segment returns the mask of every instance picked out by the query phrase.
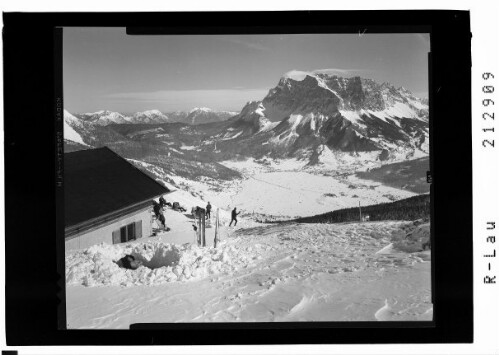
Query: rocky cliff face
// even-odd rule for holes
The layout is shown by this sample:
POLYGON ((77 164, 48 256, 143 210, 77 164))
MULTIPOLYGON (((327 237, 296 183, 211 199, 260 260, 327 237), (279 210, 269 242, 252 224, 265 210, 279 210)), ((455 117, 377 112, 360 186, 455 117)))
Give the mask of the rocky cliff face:
POLYGON ((264 136, 270 141, 267 147, 269 153, 279 152, 291 156, 309 156, 313 162, 319 151, 325 146, 332 150, 348 152, 365 152, 380 151, 380 159, 385 159, 389 151, 405 149, 410 153, 419 150, 423 153, 427 153, 428 137, 428 104, 403 88, 397 88, 387 83, 379 84, 373 80, 357 77, 347 78, 319 73, 294 72, 281 78, 277 86, 269 91, 266 97, 261 101, 249 102, 232 121, 224 138, 247 139, 252 137, 260 142, 264 136))

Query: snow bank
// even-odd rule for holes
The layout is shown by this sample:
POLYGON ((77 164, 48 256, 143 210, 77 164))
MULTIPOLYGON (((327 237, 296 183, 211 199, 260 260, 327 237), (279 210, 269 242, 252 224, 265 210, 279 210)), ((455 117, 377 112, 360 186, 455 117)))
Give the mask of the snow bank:
POLYGON ((333 169, 338 167, 338 161, 334 153, 325 145, 320 145, 318 148, 320 152, 319 155, 319 159, 318 157, 319 162, 326 165, 330 168, 333 169))
POLYGON ((65 120, 64 122, 64 126, 63 130, 64 134, 64 138, 71 141, 82 144, 86 146, 88 145, 83 141, 83 140, 80 134, 78 134, 65 120))
POLYGON ((421 224, 421 221, 416 221, 405 225, 401 229, 393 232, 392 235, 393 248, 406 252, 410 253, 419 252, 424 250, 430 247, 429 243, 430 241, 430 222, 421 224))
POLYGON ((407 221, 371 222, 335 224, 273 224, 234 229, 219 249, 190 247, 156 242, 152 238, 117 246, 96 246, 66 259, 68 265, 67 310, 68 328, 129 328, 131 323, 154 322, 207 322, 360 321, 412 321, 432 319, 430 258, 432 252, 407 253, 391 248, 391 231, 402 230, 403 239, 409 232, 414 239, 426 229, 407 221), (134 271, 120 269, 112 262, 126 254, 132 254, 146 265, 134 271))
POLYGON ((81 127, 81 124, 78 119, 66 110, 64 110, 64 122, 63 131, 64 139, 66 139, 83 145, 88 146, 83 140, 83 139, 79 133, 71 126, 71 124, 76 125, 80 125, 81 127))
POLYGON ((170 282, 200 279, 215 274, 231 272, 247 265, 252 259, 251 255, 233 245, 222 242, 219 248, 201 248, 196 245, 189 244, 179 245, 156 242, 133 243, 116 245, 101 244, 93 246, 85 250, 76 252, 66 257, 66 283, 70 285, 99 286, 107 285, 122 286, 145 285, 157 285, 170 282), (115 262, 126 255, 132 255, 143 264, 136 270, 121 269, 115 262))

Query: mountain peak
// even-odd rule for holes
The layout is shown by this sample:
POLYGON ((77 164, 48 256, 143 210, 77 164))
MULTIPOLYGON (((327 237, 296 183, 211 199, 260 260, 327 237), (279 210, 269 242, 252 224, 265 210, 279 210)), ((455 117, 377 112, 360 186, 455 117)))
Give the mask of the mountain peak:
POLYGON ((156 109, 151 109, 149 110, 144 111, 140 112, 136 112, 133 116, 135 117, 146 116, 159 116, 166 117, 162 112, 156 109))
POLYGON ((190 113, 196 112, 198 111, 207 112, 211 112, 212 110, 212 109, 205 107, 195 107, 188 112, 190 113))
POLYGON ((402 145, 409 150, 424 148, 428 133, 428 107, 426 102, 417 98, 406 89, 395 87, 388 83, 379 84, 375 80, 358 76, 343 77, 330 72, 315 72, 292 70, 281 77, 277 86, 271 89, 262 101, 250 101, 244 106, 239 115, 235 116, 229 128, 228 137, 238 137, 246 139, 255 135, 255 140, 264 139, 269 141, 268 150, 273 146, 292 154, 300 154, 314 150, 317 145, 324 144, 330 149, 354 152, 361 151, 368 152, 386 149, 396 149, 402 145))

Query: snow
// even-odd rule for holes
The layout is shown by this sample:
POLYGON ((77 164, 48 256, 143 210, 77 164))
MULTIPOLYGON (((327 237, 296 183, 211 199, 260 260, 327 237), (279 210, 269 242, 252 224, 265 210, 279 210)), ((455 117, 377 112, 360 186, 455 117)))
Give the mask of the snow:
POLYGON ((392 117, 400 117, 417 118, 417 116, 414 111, 414 110, 410 108, 407 104, 399 102, 396 102, 393 106, 389 107, 385 110, 386 114, 392 117))
POLYGON ((124 329, 134 322, 218 322, 319 321, 412 321, 432 319, 430 257, 430 250, 409 252, 385 247, 404 234, 413 235, 417 234, 413 223, 385 221, 343 224, 277 224, 233 229, 225 228, 222 242, 218 248, 208 247, 203 248, 190 244, 178 245, 165 242, 157 237, 135 242, 110 246, 99 245, 66 256, 67 286, 67 316, 68 328, 91 328, 124 329), (145 263, 135 271, 120 269, 112 262, 126 253, 131 253, 145 263))
MULTIPOLYGON (((337 209, 358 206, 359 200, 363 206, 410 197, 417 194, 410 191, 384 186, 378 182, 360 179, 353 174, 320 174, 313 170, 293 171, 296 167, 305 163, 294 160, 290 160, 277 165, 274 161, 267 165, 262 165, 253 161, 222 163, 226 166, 240 171, 246 178, 225 183, 216 189, 202 182, 177 179, 187 185, 192 192, 228 209, 233 206, 237 206, 245 214, 249 216, 272 216, 280 219, 301 216, 307 216, 331 211, 337 209)), ((331 165, 338 160, 338 156, 324 150, 319 159, 331 165)))
POLYGON ((139 124, 142 123, 162 123, 166 122, 170 119, 160 111, 156 109, 151 109, 153 110, 149 110, 141 112, 136 112, 130 120, 130 122, 139 124))
POLYGON ((265 109, 261 101, 258 105, 258 107, 253 111, 256 113, 261 116, 264 116, 264 111, 265 109))
POLYGON ((316 129, 316 121, 313 117, 311 120, 310 118, 310 127, 312 131, 315 131, 316 129))
POLYGON ((359 111, 339 110, 342 116, 343 116, 348 120, 353 123, 364 128, 367 126, 365 124, 361 117, 362 112, 360 112, 364 110, 359 111))
POLYGON ((205 107, 196 107, 192 109, 188 112, 191 113, 198 111, 209 112, 213 111, 209 108, 205 107))
POLYGON ((85 145, 87 145, 83 140, 81 136, 65 121, 64 124, 63 130, 64 134, 64 138, 71 141, 85 145))
POLYGON ((429 242, 430 238, 430 224, 426 223, 418 226, 413 230, 407 233, 404 230, 400 231, 396 231, 392 233, 392 240, 394 241, 393 248, 406 252, 416 252, 420 250, 422 245, 429 242))
POLYGON ((402 198, 413 196, 414 193, 403 190, 372 184, 375 188, 371 190, 370 185, 357 183, 355 189, 351 188, 353 181, 349 179, 344 180, 328 176, 317 175, 302 171, 304 172, 270 172, 256 174, 241 182, 237 189, 227 189, 218 196, 219 201, 225 196, 230 197, 230 202, 244 211, 283 216, 304 216, 327 212, 336 209, 357 206, 359 201, 364 205, 386 202, 390 202, 390 196, 396 196, 402 198), (337 197, 330 197, 325 194, 332 194, 337 197))
POLYGON ((178 150, 174 148, 169 148, 169 150, 173 151, 179 154, 184 155, 184 152, 178 150))
POLYGON ((289 119, 289 123, 293 124, 292 125, 290 129, 294 131, 295 131, 298 126, 299 126, 301 121, 303 118, 303 116, 299 114, 292 114, 289 119))
POLYGON ((409 99, 410 104, 419 110, 428 110, 428 105, 421 103, 420 101, 409 99))
POLYGON ((127 123, 130 121, 130 117, 126 117, 119 113, 107 110, 103 110, 92 113, 87 113, 83 115, 94 117, 97 116, 96 120, 93 123, 104 126, 107 125, 114 123, 122 124, 123 123, 127 123))
POLYGON ((198 148, 195 146, 190 146, 184 145, 182 142, 182 146, 179 148, 182 150, 195 150, 198 148))
POLYGON ((223 243, 217 248, 203 248, 193 244, 186 243, 182 245, 169 244, 159 241, 148 241, 139 243, 130 243, 114 245, 102 244, 93 246, 83 251, 78 251, 67 256, 66 263, 66 285, 100 286, 106 285, 121 286, 144 285, 159 285, 164 283, 187 280, 195 280, 223 272, 228 273, 237 270, 245 260, 238 255, 236 249, 223 243), (136 270, 127 270, 119 267, 115 262, 126 255, 132 255, 143 264, 136 270))
POLYGON ((340 101, 340 103, 339 107, 341 107, 344 105, 344 101, 342 97, 334 90, 329 87, 324 81, 324 80, 318 77, 315 77, 317 81, 319 86, 329 91, 335 95, 340 101))
POLYGON ((76 124, 77 121, 78 123, 78 119, 68 112, 69 111, 64 110, 64 120, 63 133, 64 139, 65 139, 88 146, 83 140, 83 139, 80 134, 75 131, 70 125, 69 122, 76 124))
POLYGON ((260 120, 261 125, 260 130, 260 132, 264 132, 269 131, 276 127, 280 122, 271 122, 270 120, 266 119, 264 120, 260 120))
MULTIPOLYGON (((167 208, 165 212, 166 225, 172 230, 118 245, 95 245, 85 250, 68 252, 66 256, 67 308, 68 328, 128 328, 130 324, 140 322, 227 322, 310 321, 380 321, 432 320, 430 269, 431 252, 422 247, 429 240, 430 223, 393 221, 335 224, 257 223, 252 218, 254 212, 257 217, 301 216, 330 211, 339 207, 350 207, 389 200, 390 195, 402 198, 414 194, 357 178, 352 174, 320 174, 320 167, 305 167, 306 162, 294 159, 276 160, 266 157, 266 164, 260 164, 253 159, 242 161, 227 161, 222 163, 243 173, 244 179, 222 182, 206 178, 196 181, 167 174, 162 168, 137 160, 127 159, 157 175, 157 180, 174 192, 165 195, 166 201, 179 203, 188 210, 184 214, 167 208), (194 220, 189 210, 196 206, 204 207, 209 200, 213 206, 212 219, 207 221, 206 247, 198 247, 192 225, 194 220), (128 253, 143 263, 137 270, 120 269, 115 262, 128 253), (214 215, 218 208, 220 216, 219 243, 214 249, 214 215), (241 212, 237 226, 229 227, 230 211, 236 205, 241 212), (167 176, 173 183, 164 182, 167 176)), ((367 155, 352 156, 331 151, 323 146, 319 159, 332 166, 336 162, 352 160, 358 163, 373 158, 367 155)))
MULTIPOLYGON (((400 128, 400 124, 397 118, 411 118, 421 120, 423 119, 418 116, 417 112, 406 103, 399 102, 395 102, 394 104, 388 107, 382 111, 377 111, 367 110, 366 112, 375 116, 387 122, 387 118, 392 119, 400 128)), ((421 106, 422 108, 427 109, 427 106, 421 106)), ((416 101, 411 101, 411 104, 416 103, 416 101)))
MULTIPOLYGON (((288 120, 288 123, 290 126, 286 131, 281 134, 270 139, 270 142, 277 144, 281 144, 288 143, 287 141, 291 139, 299 137, 296 131, 297 127, 311 119, 311 116, 307 116, 305 119, 303 115, 297 114, 291 114, 288 120)), ((278 121, 273 124, 278 124, 278 121)))
POLYGON ((338 162, 337 158, 336 157, 332 151, 325 145, 322 145, 318 147, 318 148, 320 152, 319 155, 319 159, 318 157, 320 163, 328 165, 328 167, 333 169, 337 168, 338 162))
POLYGON ((231 137, 229 138, 232 139, 239 137, 243 132, 241 131, 237 133, 233 136, 231 137))

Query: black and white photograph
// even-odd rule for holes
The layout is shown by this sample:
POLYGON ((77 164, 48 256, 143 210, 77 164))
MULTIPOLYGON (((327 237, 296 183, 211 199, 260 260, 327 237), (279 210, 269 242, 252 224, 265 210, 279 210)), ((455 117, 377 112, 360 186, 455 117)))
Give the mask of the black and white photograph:
POLYGON ((429 66, 430 33, 368 33, 131 35, 122 27, 63 27, 62 53, 64 102, 64 191, 66 315, 67 329, 126 329, 137 323, 433 321, 430 172, 429 66))

